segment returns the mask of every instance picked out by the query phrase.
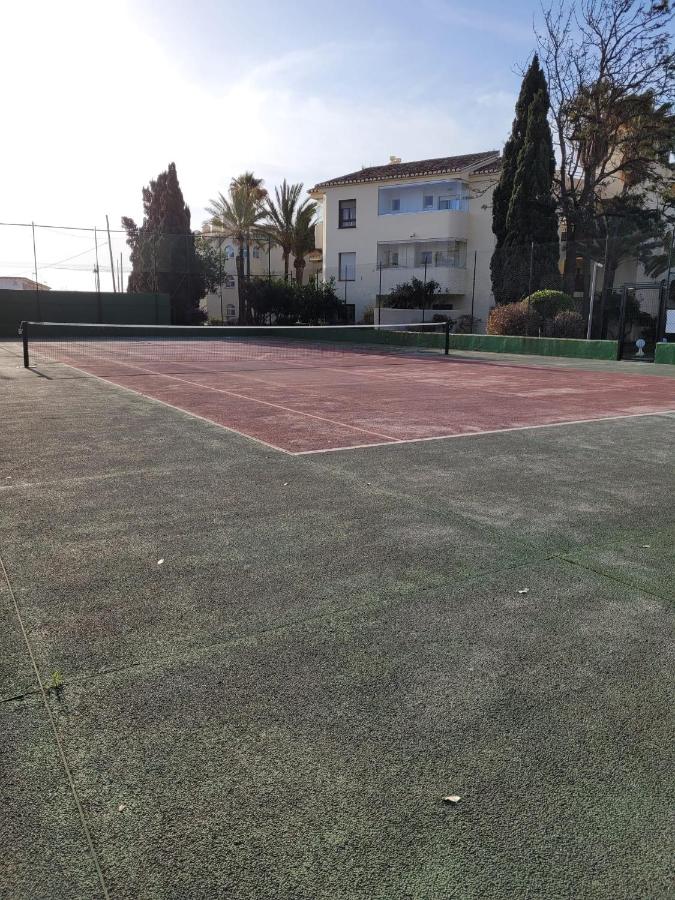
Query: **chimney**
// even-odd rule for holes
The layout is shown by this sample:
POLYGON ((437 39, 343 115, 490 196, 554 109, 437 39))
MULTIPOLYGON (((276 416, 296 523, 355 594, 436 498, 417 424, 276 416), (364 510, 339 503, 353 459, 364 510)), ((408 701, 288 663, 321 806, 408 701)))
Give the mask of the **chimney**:
POLYGON ((389 163, 393 165, 394 164, 400 164, 402 160, 401 159, 400 157, 392 155, 390 155, 389 159, 389 163))

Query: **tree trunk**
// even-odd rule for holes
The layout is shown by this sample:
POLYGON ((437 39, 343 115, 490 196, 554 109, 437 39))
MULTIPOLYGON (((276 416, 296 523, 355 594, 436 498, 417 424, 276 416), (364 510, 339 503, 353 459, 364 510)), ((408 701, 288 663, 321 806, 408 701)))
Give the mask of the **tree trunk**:
POLYGON ((289 270, 289 258, 290 254, 287 250, 283 250, 284 274, 284 280, 288 282, 289 270))
POLYGON ((304 270, 306 263, 304 258, 295 258, 296 283, 302 286, 304 277, 304 270))

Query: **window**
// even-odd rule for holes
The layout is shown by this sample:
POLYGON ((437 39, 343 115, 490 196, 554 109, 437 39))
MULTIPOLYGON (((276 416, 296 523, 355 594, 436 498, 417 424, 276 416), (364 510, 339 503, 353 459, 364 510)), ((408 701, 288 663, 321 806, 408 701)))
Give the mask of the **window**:
POLYGON ((356 199, 351 199, 349 200, 343 200, 339 201, 339 228, 351 228, 356 227, 356 199))
POLYGON ((234 304, 226 304, 226 318, 234 318, 236 315, 236 308, 234 304))
POLYGON ((355 281, 356 252, 339 253, 339 281, 355 281))
POLYGON ((423 210, 429 210, 434 208, 434 199, 433 195, 424 195, 423 200, 423 210))
POLYGON ((394 266, 399 266, 399 251, 391 251, 389 261, 389 265, 394 266))
POLYGON ((223 284, 225 288, 235 288, 235 280, 234 276, 230 274, 226 274, 224 278, 223 284))
POLYGON ((256 246, 255 245, 252 249, 252 254, 253 258, 258 259, 260 258, 260 247, 256 246))
POLYGON ((453 209, 453 202, 454 198, 446 197, 439 197, 439 201, 438 206, 439 210, 446 210, 453 209))
POLYGON ((422 266, 428 265, 432 265, 432 251, 428 250, 421 250, 419 256, 419 265, 422 266))
POLYGON ((392 212, 396 212, 400 211, 400 198, 392 198, 391 201, 391 210, 392 212))
POLYGON ((234 246, 227 244, 224 249, 224 255, 226 259, 234 258, 235 255, 234 246))

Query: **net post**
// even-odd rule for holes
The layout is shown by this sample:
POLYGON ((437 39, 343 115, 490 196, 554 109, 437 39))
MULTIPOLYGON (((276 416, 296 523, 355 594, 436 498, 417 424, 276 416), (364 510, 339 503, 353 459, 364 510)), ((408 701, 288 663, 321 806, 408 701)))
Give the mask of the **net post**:
POLYGON ((450 322, 448 318, 444 324, 445 343, 444 344, 444 355, 449 355, 450 343, 450 322))
POLYGON ((24 368, 29 368, 29 358, 28 335, 28 321, 22 321, 20 325, 19 332, 22 336, 23 352, 23 362, 24 368))

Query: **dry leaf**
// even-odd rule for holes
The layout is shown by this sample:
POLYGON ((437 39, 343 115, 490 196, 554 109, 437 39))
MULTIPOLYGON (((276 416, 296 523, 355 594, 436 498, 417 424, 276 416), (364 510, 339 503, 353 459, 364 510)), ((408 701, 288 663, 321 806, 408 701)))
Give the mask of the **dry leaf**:
POLYGON ((443 802, 451 804, 456 804, 460 802, 461 798, 457 795, 449 795, 443 798, 443 802))
POLYGON ((118 811, 121 812, 123 812, 126 808, 126 804, 122 803, 118 806, 118 811))
POLYGON ((519 589, 518 592, 520 594, 525 594, 529 592, 529 588, 525 588, 523 589, 519 589))
POLYGON ((161 566, 164 562, 164 558, 162 558, 158 560, 157 565, 161 566))

